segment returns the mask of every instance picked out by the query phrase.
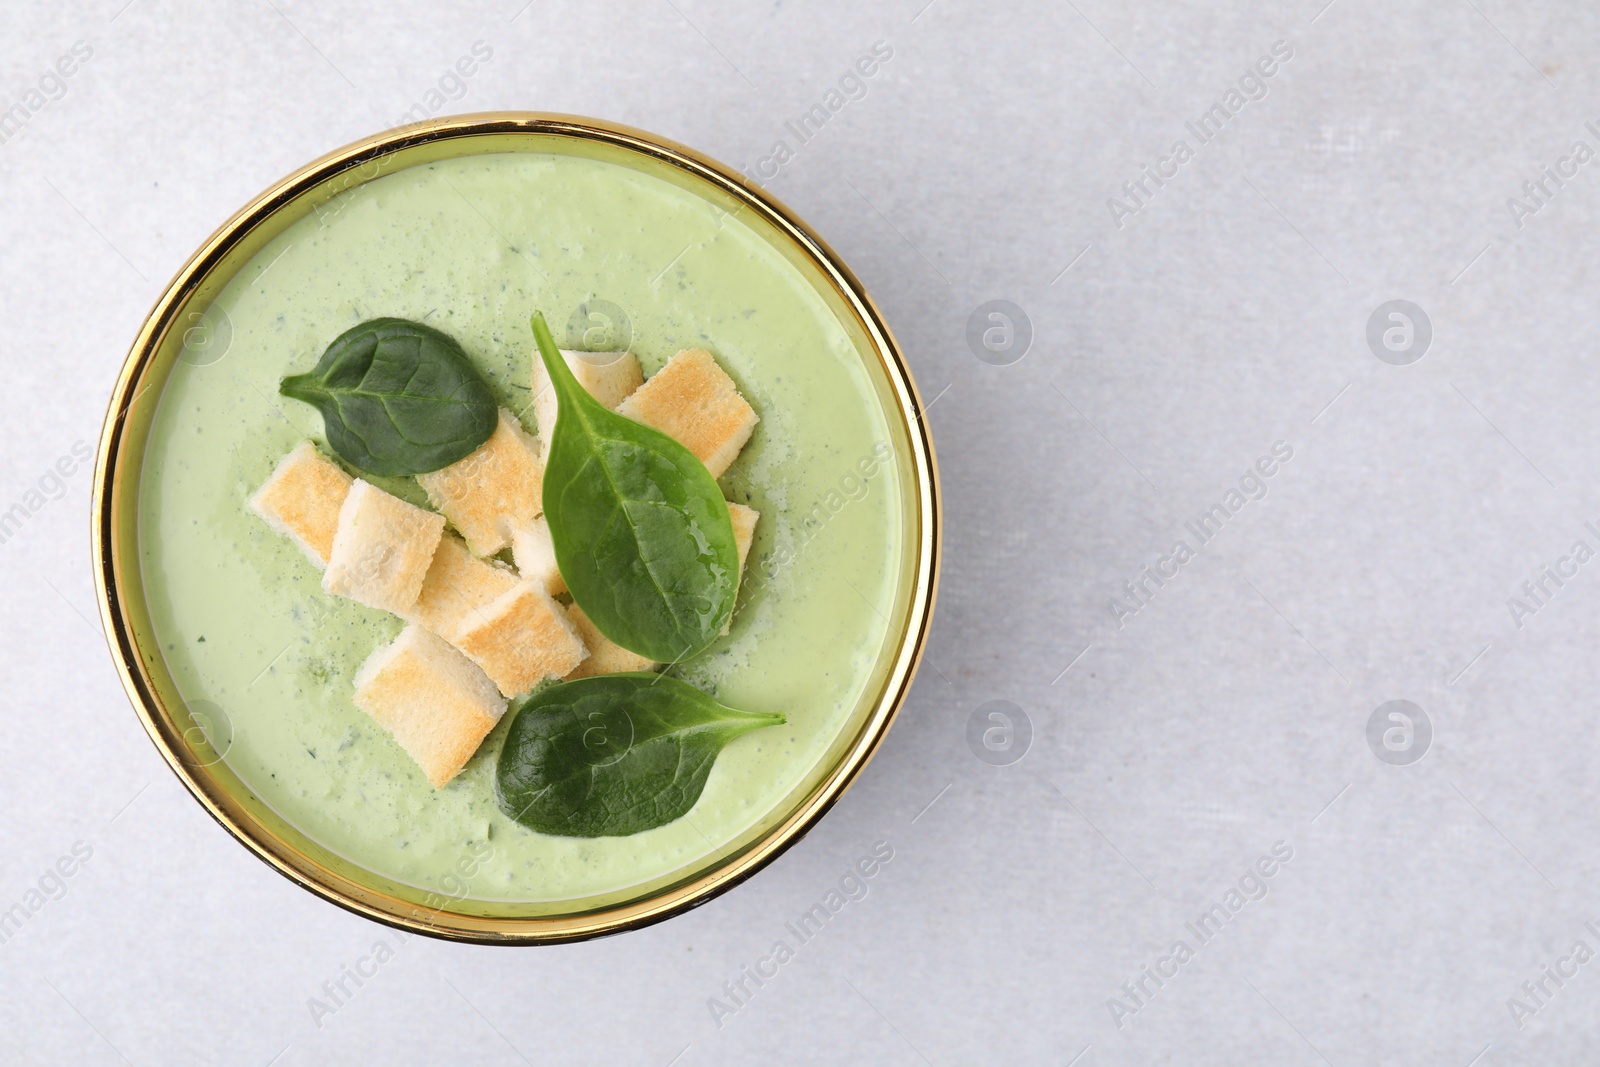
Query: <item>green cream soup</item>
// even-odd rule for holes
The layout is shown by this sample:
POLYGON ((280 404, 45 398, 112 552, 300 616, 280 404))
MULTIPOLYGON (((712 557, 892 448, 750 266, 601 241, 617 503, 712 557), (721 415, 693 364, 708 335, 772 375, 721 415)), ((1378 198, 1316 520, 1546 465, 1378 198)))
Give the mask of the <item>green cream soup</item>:
MULTIPOLYGON (((275 238, 222 291, 213 308, 215 348, 177 365, 161 396, 145 459, 139 503, 141 565, 162 653, 186 701, 214 703, 226 718, 226 762, 260 799, 325 848, 384 877, 427 890, 501 901, 550 901, 613 892, 692 867, 764 819, 817 765, 861 700, 884 647, 900 546, 900 503, 889 428, 855 345, 802 273, 738 217, 655 175, 597 159, 533 152, 462 157, 400 170, 350 190, 275 238), (762 513, 731 633, 673 673, 735 708, 784 712, 788 723, 740 737, 719 756, 701 799, 684 819, 626 838, 578 839, 538 835, 505 818, 494 801, 493 772, 509 713, 454 782, 435 792, 401 747, 352 703, 353 675, 366 656, 401 630, 399 619, 323 593, 318 568, 250 511, 246 501, 287 451, 308 437, 327 451, 318 414, 276 392, 281 377, 310 369, 332 339, 355 324, 383 315, 423 321, 457 338, 506 406, 536 432, 530 407, 531 312, 543 310, 564 347, 606 348, 628 339, 649 375, 681 347, 707 347, 734 378, 762 419, 752 440, 721 482, 726 495, 762 513)), ((369 479, 419 504, 426 501, 413 479, 369 479)))

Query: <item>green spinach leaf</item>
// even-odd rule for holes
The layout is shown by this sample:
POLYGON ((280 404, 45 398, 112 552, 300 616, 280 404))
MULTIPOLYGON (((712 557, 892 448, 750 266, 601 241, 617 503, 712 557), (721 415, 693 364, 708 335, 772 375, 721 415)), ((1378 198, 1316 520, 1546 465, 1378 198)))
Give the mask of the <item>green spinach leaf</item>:
POLYGON ((546 454, 542 495, 558 566, 571 594, 597 628, 616 644, 657 662, 672 663, 699 652, 715 640, 732 612, 737 591, 738 557, 726 500, 704 464, 671 437, 603 407, 578 383, 558 351, 541 314, 535 312, 531 327, 557 397, 559 415, 546 454))
POLYGON ((279 389, 283 395, 312 404, 322 413, 329 444, 338 455, 362 471, 381 476, 415 475, 438 470, 469 455, 488 440, 498 423, 497 406, 488 386, 454 339, 424 324, 394 318, 377 318, 352 328, 333 340, 313 372, 283 378, 279 389))
POLYGON ((723 747, 743 733, 786 722, 784 715, 748 713, 727 708, 689 685, 667 676, 645 672, 596 676, 556 685, 532 696, 516 714, 499 755, 496 770, 497 800, 507 816, 528 828, 545 834, 579 837, 625 836, 668 824, 687 813, 699 799, 712 766, 723 747))

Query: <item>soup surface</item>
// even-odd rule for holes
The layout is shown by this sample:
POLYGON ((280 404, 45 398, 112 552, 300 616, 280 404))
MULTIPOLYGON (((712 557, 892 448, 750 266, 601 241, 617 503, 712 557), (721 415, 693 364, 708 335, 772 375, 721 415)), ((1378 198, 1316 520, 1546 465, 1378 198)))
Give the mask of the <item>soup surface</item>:
MULTIPOLYGON (((147 450, 139 501, 140 560, 161 649, 185 700, 208 714, 226 762, 264 802, 317 842, 374 873, 428 890, 497 901, 549 901, 609 892, 688 867, 759 822, 814 768, 860 701, 884 645, 900 543, 900 502, 887 422, 851 339, 801 272, 746 224, 693 193, 639 169, 576 155, 522 152, 460 157, 397 171, 350 190, 289 228, 244 267, 217 298, 202 337, 164 386, 147 450), (401 747, 352 703, 352 679, 363 658, 402 629, 398 618, 322 592, 319 570, 250 511, 246 502, 284 453, 308 437, 328 451, 317 412, 276 392, 282 376, 311 369, 331 340, 354 324, 384 315, 423 321, 457 338, 508 408, 536 432, 529 391, 532 345, 528 317, 543 310, 563 348, 633 349, 648 375, 682 347, 709 348, 762 418, 753 438, 720 482, 727 496, 761 512, 731 634, 672 673, 740 709, 785 712, 788 724, 743 736, 720 755, 700 800, 684 819, 626 838, 576 839, 538 835, 505 818, 494 801, 493 771, 509 712, 458 778, 436 792, 401 747)), ((422 505, 427 502, 413 479, 368 479, 422 505)))

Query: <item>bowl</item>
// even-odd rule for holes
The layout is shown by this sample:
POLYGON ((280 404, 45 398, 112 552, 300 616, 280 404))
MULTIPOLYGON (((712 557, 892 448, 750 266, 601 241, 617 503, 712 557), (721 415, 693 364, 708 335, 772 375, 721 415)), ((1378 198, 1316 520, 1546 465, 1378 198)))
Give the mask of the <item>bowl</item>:
POLYGON ((224 828, 265 862, 303 887, 353 912, 410 931, 455 940, 516 944, 578 940, 643 926, 705 902, 760 870, 814 825, 856 778, 881 742, 906 695, 923 646, 936 593, 940 525, 935 461, 916 389, 892 335, 858 280, 827 245, 788 209, 733 170, 669 140, 613 123, 573 116, 503 112, 433 119, 371 136, 301 167, 247 204, 200 247, 166 288, 141 326, 114 388, 99 445, 95 476, 92 540, 99 605, 110 650, 133 706, 157 749, 188 790, 224 828), (334 214, 367 184, 420 167, 507 153, 581 157, 624 168, 704 201, 719 226, 731 220, 792 268, 859 356, 863 387, 888 430, 886 470, 899 537, 885 576, 886 603, 869 607, 883 620, 882 642, 862 652, 861 683, 835 729, 783 794, 737 829, 680 862, 666 861, 633 882, 543 899, 504 899, 465 878, 428 881, 398 876, 329 843, 247 780, 226 709, 179 686, 180 655, 163 636, 151 604, 161 602, 163 571, 145 566, 140 515, 146 456, 166 385, 225 352, 228 321, 214 302, 268 244, 311 214, 334 214))

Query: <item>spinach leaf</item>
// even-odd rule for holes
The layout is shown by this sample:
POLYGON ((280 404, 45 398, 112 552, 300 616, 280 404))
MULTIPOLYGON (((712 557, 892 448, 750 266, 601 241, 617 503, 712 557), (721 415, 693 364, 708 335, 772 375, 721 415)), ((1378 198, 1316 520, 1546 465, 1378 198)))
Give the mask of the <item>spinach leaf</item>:
POLYGON ((737 588, 738 558, 726 500, 704 464, 673 438, 605 408, 578 383, 554 344, 542 314, 534 313, 531 327, 558 400, 558 419, 547 447, 542 499, 560 572, 574 599, 603 634, 618 645, 657 662, 672 663, 699 652, 716 639, 733 610, 737 588))
POLYGON ((336 337, 312 372, 283 378, 279 389, 283 395, 312 404, 322 413, 330 447, 350 464, 375 476, 404 476, 432 472, 468 456, 488 440, 498 423, 497 406, 488 386, 454 339, 424 324, 393 318, 379 318, 361 324, 336 337))
POLYGON ((625 836, 668 824, 687 813, 699 799, 714 761, 724 746, 746 732, 787 721, 783 715, 749 713, 727 708, 687 684, 667 676, 647 672, 596 676, 556 685, 532 696, 515 715, 497 760, 496 777, 498 803, 507 816, 537 833, 576 837, 625 836))

